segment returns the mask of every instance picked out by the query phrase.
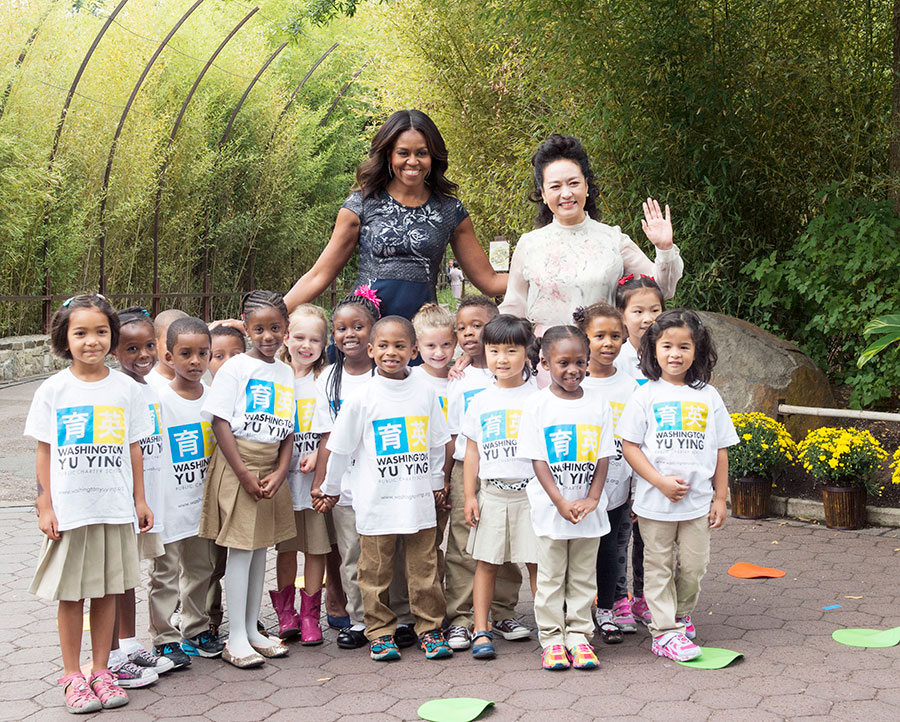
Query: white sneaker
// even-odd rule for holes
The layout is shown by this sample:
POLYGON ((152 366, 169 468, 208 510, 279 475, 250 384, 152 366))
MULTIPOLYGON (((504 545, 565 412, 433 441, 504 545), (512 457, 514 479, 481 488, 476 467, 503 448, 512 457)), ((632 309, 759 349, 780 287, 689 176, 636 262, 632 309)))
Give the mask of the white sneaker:
POLYGON ((131 662, 115 665, 111 665, 110 670, 117 678, 117 682, 118 686, 124 689, 132 689, 144 687, 154 683, 158 680, 158 674, 149 668, 141 667, 131 662))
POLYGON ((140 667, 149 669, 155 672, 159 675, 163 674, 173 669, 175 665, 173 661, 167 657, 160 657, 142 648, 139 648, 128 654, 128 661, 140 667))
POLYGON ((471 642, 471 637, 469 631, 464 627, 457 625, 452 625, 447 627, 444 633, 444 637, 450 648, 455 651, 469 649, 471 642))

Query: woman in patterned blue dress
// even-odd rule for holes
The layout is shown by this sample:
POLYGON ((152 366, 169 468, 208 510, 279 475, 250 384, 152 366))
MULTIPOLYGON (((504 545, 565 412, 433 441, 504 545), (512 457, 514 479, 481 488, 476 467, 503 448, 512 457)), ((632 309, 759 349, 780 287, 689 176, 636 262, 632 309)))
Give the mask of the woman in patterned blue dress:
POLYGON ((289 309, 314 299, 336 278, 358 246, 359 256, 357 284, 371 284, 382 300, 381 315, 397 314, 410 319, 424 303, 436 300, 436 286, 448 242, 468 279, 486 295, 504 295, 508 276, 494 271, 477 239, 471 219, 456 195, 457 185, 446 178, 448 155, 444 141, 433 121, 423 111, 401 110, 392 114, 373 138, 368 159, 357 168, 357 187, 340 209, 330 241, 310 270, 300 278, 284 298, 289 309))

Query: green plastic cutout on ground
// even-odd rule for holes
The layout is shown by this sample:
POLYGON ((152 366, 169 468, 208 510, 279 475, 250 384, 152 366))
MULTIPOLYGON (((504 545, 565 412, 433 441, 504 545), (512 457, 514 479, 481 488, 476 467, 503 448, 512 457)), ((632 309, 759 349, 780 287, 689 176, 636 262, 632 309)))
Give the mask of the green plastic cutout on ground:
POLYGON ((417 711, 418 716, 431 722, 470 722, 478 718, 487 707, 493 706, 495 702, 474 698, 449 698, 432 700, 421 705, 417 711))
POLYGON ((683 666, 701 669, 719 669, 727 666, 737 659, 743 657, 742 653, 732 651, 725 649, 709 647, 702 647, 702 652, 701 656, 693 660, 685 662, 678 662, 683 666))
POLYGON ((868 648, 885 648, 894 646, 900 643, 900 626, 886 630, 864 629, 842 629, 836 630, 831 634, 834 641, 848 646, 868 648))

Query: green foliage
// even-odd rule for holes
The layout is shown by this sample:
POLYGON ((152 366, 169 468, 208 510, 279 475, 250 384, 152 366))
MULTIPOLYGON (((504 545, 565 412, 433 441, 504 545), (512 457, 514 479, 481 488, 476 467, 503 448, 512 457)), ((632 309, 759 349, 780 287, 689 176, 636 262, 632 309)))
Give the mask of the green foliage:
POLYGON ((857 365, 860 369, 877 354, 900 339, 900 315, 894 314, 877 318, 869 322, 865 327, 863 331, 864 336, 876 335, 881 337, 865 348, 857 361, 857 365))
POLYGON ((888 313, 896 307, 897 289, 897 269, 900 265, 900 222, 887 201, 875 201, 858 195, 846 186, 832 185, 825 192, 822 211, 788 249, 747 263, 744 269, 760 284, 752 309, 764 325, 794 340, 837 381, 853 386, 851 405, 866 406, 885 398, 900 384, 900 363, 896 348, 889 350, 861 369, 854 364, 864 347, 863 330, 870 318, 888 313))
MULTIPOLYGON (((169 154, 161 185, 159 225, 159 272, 162 293, 199 294, 202 290, 202 265, 208 249, 212 292, 239 292, 251 285, 285 290, 311 266, 330 236, 336 211, 346 196, 368 139, 364 128, 371 113, 364 76, 350 89, 324 129, 319 124, 341 87, 364 60, 358 43, 345 22, 311 30, 284 49, 256 84, 236 118, 227 143, 219 145, 236 104, 261 64, 285 39, 284 19, 294 10, 287 0, 268 0, 226 46, 199 85, 170 150, 168 140, 178 111, 207 58, 252 6, 241 3, 204 2, 177 32, 144 81, 118 142, 106 201, 106 283, 117 305, 137 302, 148 305, 152 285, 154 209, 158 177, 169 154), (297 95, 286 114, 281 113, 303 75, 337 38, 342 41, 297 95)), ((39 0, 23 10, 15 3, 0 11, 0 24, 9 30, 0 37, 0 90, 11 87, 0 127, 0 295, 29 295, 43 292, 45 272, 49 272, 54 295, 98 288, 101 185, 115 127, 135 82, 155 48, 187 7, 177 3, 127 4, 96 49, 71 104, 52 171, 48 164, 53 135, 68 87, 86 51, 112 7, 111 2, 69 3, 39 0), (14 62, 31 32, 46 12, 23 65, 17 69, 14 62)), ((37 332, 41 326, 39 302, 0 305, 0 335, 37 332)), ((200 313, 200 299, 176 296, 162 304, 200 313)), ((213 316, 234 315, 236 299, 222 297, 214 300, 213 316)))

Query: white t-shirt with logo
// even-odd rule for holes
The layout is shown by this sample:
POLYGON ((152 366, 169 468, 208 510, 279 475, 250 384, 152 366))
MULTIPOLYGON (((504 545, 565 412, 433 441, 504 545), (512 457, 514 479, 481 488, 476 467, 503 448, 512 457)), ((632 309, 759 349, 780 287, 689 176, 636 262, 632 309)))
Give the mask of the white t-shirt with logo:
POLYGON ((615 509, 627 502, 631 488, 632 470, 624 458, 622 452, 622 442, 617 430, 618 422, 628 400, 638 386, 636 381, 620 369, 613 376, 604 378, 590 376, 584 379, 581 387, 599 392, 609 402, 613 424, 616 453, 610 460, 605 489, 608 500, 607 510, 615 509))
POLYGON ((637 480, 633 510, 639 516, 662 521, 684 521, 698 518, 709 513, 714 493, 712 480, 716 467, 718 450, 738 443, 738 438, 731 419, 717 390, 709 384, 698 390, 685 385, 677 386, 661 380, 650 381, 635 392, 627 404, 616 430, 623 439, 638 444, 655 470, 665 476, 673 475, 683 478, 691 488, 681 501, 673 503, 655 486, 635 472, 637 480))
POLYGON ((287 478, 289 484, 294 510, 312 509, 311 488, 314 472, 305 473, 300 471, 300 461, 317 450, 321 434, 311 431, 316 403, 316 380, 311 372, 294 380, 294 400, 295 404, 293 446, 290 467, 287 478))
POLYGON ((445 421, 448 421, 448 395, 449 377, 437 377, 429 374, 424 363, 410 368, 411 373, 418 376, 427 381, 432 387, 437 395, 443 411, 445 421))
MULTIPOLYGON (((377 374, 368 384, 345 400, 327 444, 332 454, 350 456, 362 448, 352 480, 353 505, 358 533, 364 535, 411 534, 436 525, 434 491, 443 489, 443 468, 446 444, 451 438, 437 397, 426 381, 412 374, 401 380, 389 379, 377 374)), ((342 493, 343 481, 335 478, 330 464, 322 490, 327 494, 342 493)))
POLYGON ((130 445, 152 433, 144 395, 134 380, 111 368, 105 379, 93 382, 80 381, 68 368, 45 380, 34 394, 23 434, 50 445, 50 496, 60 532, 94 524, 127 524, 135 521, 130 445))
POLYGON ((233 357, 224 363, 215 376, 204 406, 204 411, 229 422, 234 438, 264 443, 278 443, 293 432, 294 414, 294 381, 292 368, 278 359, 268 363, 244 353, 233 357))
POLYGON ((163 427, 161 419, 161 409, 158 390, 148 383, 137 383, 144 397, 152 429, 152 433, 140 439, 143 464, 143 477, 146 503, 154 514, 154 526, 150 531, 154 533, 164 533, 164 483, 163 479, 164 447, 163 427))
POLYGON ((208 462, 216 444, 211 422, 213 417, 202 409, 211 390, 203 386, 203 395, 195 400, 185 399, 168 386, 161 390, 159 395, 165 434, 165 445, 168 459, 164 472, 164 511, 165 525, 161 540, 166 544, 198 535, 208 462))
MULTIPOLYGON (((331 365, 325 372, 321 373, 316 382, 316 405, 311 430, 321 436, 332 431, 336 419, 331 412, 331 404, 328 399, 328 386, 336 365, 331 365)), ((373 377, 372 371, 368 371, 357 375, 350 375, 344 368, 341 378, 340 400, 337 404, 339 410, 344 401, 357 390, 368 383, 373 377)), ((358 461, 354 455, 341 483, 339 506, 352 506, 352 476, 358 461)))
MULTIPOLYGON (((530 397, 526 402, 520 423, 518 451, 523 457, 547 462, 562 496, 569 501, 587 498, 598 459, 615 456, 614 432, 609 405, 598 392, 585 388, 581 399, 560 399, 547 387, 530 397)), ((535 476, 526 488, 530 502, 533 527, 536 535, 553 539, 599 538, 609 532, 606 490, 602 492, 597 508, 575 525, 563 518, 535 476)))
POLYGON ((456 435, 453 458, 458 461, 464 460, 467 443, 465 438, 461 433, 463 419, 473 398, 494 383, 494 375, 486 368, 480 369, 470 365, 463 369, 463 377, 449 382, 447 391, 448 401, 448 414, 447 419, 451 435, 456 435))
POLYGON ((630 341, 626 339, 622 346, 619 354, 614 362, 615 367, 624 372, 636 380, 638 385, 644 385, 648 380, 641 370, 637 351, 630 341))
POLYGON ((521 458, 517 450, 521 414, 526 400, 538 391, 533 378, 524 384, 515 388, 502 388, 494 384, 472 398, 463 420, 460 435, 477 443, 479 452, 478 478, 483 479, 516 480, 528 480, 534 476, 533 465, 529 459, 521 458))

